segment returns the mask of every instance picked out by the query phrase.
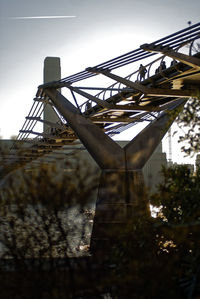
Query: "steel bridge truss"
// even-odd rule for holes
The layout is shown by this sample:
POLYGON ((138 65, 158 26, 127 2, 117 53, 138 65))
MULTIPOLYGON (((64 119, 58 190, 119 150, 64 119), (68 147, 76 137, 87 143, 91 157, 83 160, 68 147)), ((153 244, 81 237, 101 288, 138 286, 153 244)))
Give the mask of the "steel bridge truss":
POLYGON ((12 155, 16 156, 16 151, 20 150, 20 154, 18 158, 22 163, 33 160, 65 145, 74 144, 78 137, 77 133, 67 118, 63 116, 63 112, 54 101, 55 93, 63 99, 66 103, 74 103, 73 108, 76 113, 97 127, 106 135, 111 137, 122 132, 140 122, 146 122, 151 123, 159 118, 164 111, 166 112, 176 106, 177 99, 186 99, 195 95, 199 87, 200 71, 200 54, 199 50, 200 30, 200 23, 198 23, 158 40, 150 44, 144 44, 139 48, 130 52, 93 67, 89 67, 83 71, 67 77, 55 82, 50 82, 39 86, 30 111, 20 132, 12 148, 11 156, 6 157, 7 161, 11 159, 12 155), (56 123, 43 119, 43 112, 46 106, 50 104, 58 116, 60 121, 56 123), (37 130, 38 123, 44 123, 49 126, 49 131, 37 130), (141 72, 139 66, 142 61, 146 72, 145 76, 141 77, 141 72), (163 62, 166 62, 167 66, 163 68, 163 62), (61 88, 63 96, 58 92, 61 88), (128 71, 128 75, 121 75, 128 71), (130 74, 130 69, 134 70, 130 74))

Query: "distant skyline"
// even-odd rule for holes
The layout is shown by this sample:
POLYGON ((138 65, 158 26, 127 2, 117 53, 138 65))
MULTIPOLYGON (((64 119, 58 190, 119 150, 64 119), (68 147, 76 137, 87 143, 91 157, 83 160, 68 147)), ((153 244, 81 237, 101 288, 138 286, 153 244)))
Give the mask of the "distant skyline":
POLYGON ((194 24, 199 22, 200 0, 170 0, 166 1, 154 0, 139 1, 117 0, 59 0, 55 1, 51 0, 36 1, 24 0, 0 0, 0 36, 1 40, 0 53, 1 78, 0 83, 0 136, 6 139, 13 135, 17 135, 29 111, 38 86, 43 82, 43 63, 46 56, 55 56, 61 58, 62 78, 83 70, 87 67, 95 65, 135 49, 142 44, 150 42, 187 27, 190 20, 194 24))

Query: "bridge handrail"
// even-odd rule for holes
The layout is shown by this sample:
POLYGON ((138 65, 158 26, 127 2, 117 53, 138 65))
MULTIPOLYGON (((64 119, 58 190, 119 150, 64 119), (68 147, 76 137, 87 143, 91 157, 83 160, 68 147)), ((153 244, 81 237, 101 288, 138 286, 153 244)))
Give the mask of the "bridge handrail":
MULTIPOLYGON (((103 67, 112 69, 120 67, 125 65, 129 63, 135 62, 135 60, 130 61, 130 57, 133 59, 137 57, 137 55, 141 55, 145 56, 141 59, 143 59, 156 54, 152 53, 150 54, 138 48, 138 49, 134 50, 122 55, 95 66, 95 68, 103 68, 103 67), (117 63, 122 62, 120 65, 117 63)), ((167 46, 168 45, 173 45, 173 43, 169 44, 166 43, 168 43, 176 40, 176 44, 174 46, 178 46, 177 42, 181 43, 184 40, 182 39, 179 41, 180 36, 181 38, 185 35, 186 40, 187 39, 192 35, 190 34, 195 32, 199 33, 200 29, 200 22, 189 27, 174 33, 166 37, 160 39, 152 43, 158 45, 160 45, 159 44, 167 46)), ((74 83, 88 78, 97 75, 87 72, 86 70, 81 72, 80 72, 70 76, 64 78, 58 81, 61 82, 69 82, 74 83)))
MULTIPOLYGON (((160 60, 160 66, 166 55, 162 55, 162 56, 149 63, 143 66, 147 69, 147 78, 151 77, 150 76, 150 72, 152 65, 160 60)), ((115 82, 108 87, 109 90, 110 96, 109 94, 110 99, 113 95, 113 91, 112 88, 114 89, 119 83, 118 92, 119 93, 120 93, 122 88, 121 86, 124 84, 117 82, 115 82)), ((197 36, 194 37, 194 38, 187 41, 188 42, 183 42, 174 49, 174 51, 177 51, 186 45, 191 42, 193 45, 193 43, 196 39, 197 36)), ((131 79, 133 75, 137 74, 136 82, 137 81, 139 81, 139 69, 137 69, 137 70, 126 76, 125 78, 129 80, 131 79)), ((98 93, 94 96, 100 99, 101 94, 103 96, 101 97, 104 101, 106 98, 106 94, 108 91, 108 90, 103 90, 98 93)), ((87 100, 79 106, 81 110, 84 106, 90 100, 87 100)), ((160 67, 160 73, 165 79, 166 77, 164 74, 164 73, 160 67)), ((172 67, 174 67, 177 71, 177 67, 176 64, 173 64, 172 67)), ((191 52, 191 45, 189 49, 189 55, 191 52)), ((116 95, 117 93, 117 91, 115 90, 114 91, 116 95)))

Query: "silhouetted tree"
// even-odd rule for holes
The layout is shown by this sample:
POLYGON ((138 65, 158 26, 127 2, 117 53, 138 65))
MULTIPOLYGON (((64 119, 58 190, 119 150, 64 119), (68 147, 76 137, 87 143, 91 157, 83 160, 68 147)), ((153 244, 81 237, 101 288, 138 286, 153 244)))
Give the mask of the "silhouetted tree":
MULTIPOLYGON (((1 196, 0 203, 1 207, 0 214, 1 227, 0 232, 0 240, 3 245, 3 256, 8 266, 7 271, 5 271, 5 264, 1 263, 4 270, 0 272, 2 298, 22 298, 28 294, 30 298, 104 298, 107 293, 108 298, 160 298, 179 298, 179 287, 174 281, 171 274, 174 266, 173 254, 169 250, 172 240, 169 236, 164 234, 161 228, 162 222, 158 219, 154 219, 146 213, 131 217, 118 233, 118 237, 111 251, 102 252, 102 259, 85 251, 77 251, 81 246, 88 245, 90 240, 91 226, 88 217, 91 218, 90 204, 94 197, 97 185, 96 176, 92 172, 89 176, 89 169, 84 162, 78 162, 75 166, 74 173, 70 171, 65 172, 61 175, 55 166, 43 165, 37 169, 28 172, 24 170, 16 172, 9 176, 1 190, 1 196), (14 269, 8 268, 14 265, 14 269)), ((147 194, 138 190, 143 197, 147 198, 147 194)))
POLYGON ((88 247, 92 226, 92 205, 94 205, 94 201, 97 184, 97 175, 88 167, 86 161, 77 161, 66 165, 67 172, 63 172, 63 168, 58 167, 54 164, 47 165, 43 164, 36 168, 24 168, 10 174, 5 180, 0 191, 0 244, 1 248, 0 255, 1 269, 0 273, 1 279, 1 298, 21 298, 29 293, 30 298, 65 298, 65 292, 69 298, 74 298, 76 286, 80 288, 82 278, 79 279, 78 271, 80 275, 87 277, 84 272, 89 272, 89 268, 81 257, 85 256, 89 256, 88 247))
POLYGON ((180 137, 179 138, 179 142, 183 143, 183 145, 181 149, 185 152, 186 155, 194 155, 194 154, 199 152, 200 142, 200 95, 198 95, 198 98, 192 98, 188 101, 184 107, 184 108, 180 113, 177 119, 177 123, 180 128, 182 133, 180 137))
POLYGON ((173 263, 171 269, 173 273, 173 277, 180 289, 182 298, 197 298, 200 294, 200 241, 199 237, 200 227, 200 169, 198 169, 195 176, 186 165, 178 165, 168 168, 163 168, 162 173, 165 180, 158 187, 157 193, 153 194, 151 198, 151 203, 155 206, 159 207, 160 211, 157 219, 161 221, 160 228, 163 234, 165 242, 163 244, 169 254, 170 258, 173 263), (168 237, 168 243, 166 241, 168 237))

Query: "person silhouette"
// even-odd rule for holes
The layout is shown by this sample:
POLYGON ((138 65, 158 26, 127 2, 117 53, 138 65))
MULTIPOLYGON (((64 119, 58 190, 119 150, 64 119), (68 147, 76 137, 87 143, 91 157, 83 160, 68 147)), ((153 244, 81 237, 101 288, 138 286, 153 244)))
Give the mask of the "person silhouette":
POLYGON ((162 70, 166 69, 166 65, 165 61, 162 61, 161 64, 161 70, 162 70))
POLYGON ((174 66, 177 62, 177 61, 173 59, 171 62, 170 66, 174 66))
POLYGON ((141 64, 140 63, 139 72, 139 79, 140 81, 145 79, 145 76, 147 71, 145 67, 141 64))
POLYGON ((85 111, 86 111, 92 107, 92 105, 90 101, 88 101, 85 106, 85 111))

